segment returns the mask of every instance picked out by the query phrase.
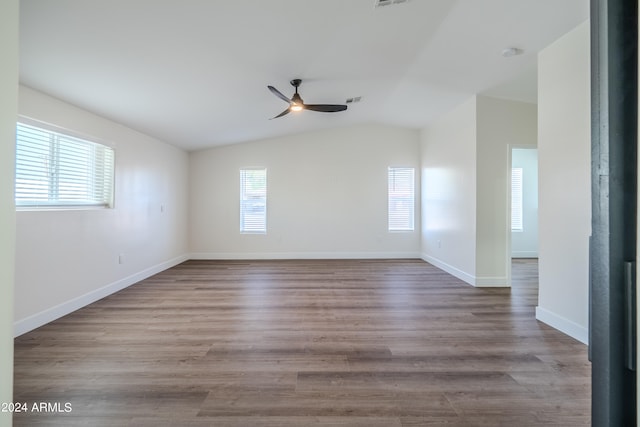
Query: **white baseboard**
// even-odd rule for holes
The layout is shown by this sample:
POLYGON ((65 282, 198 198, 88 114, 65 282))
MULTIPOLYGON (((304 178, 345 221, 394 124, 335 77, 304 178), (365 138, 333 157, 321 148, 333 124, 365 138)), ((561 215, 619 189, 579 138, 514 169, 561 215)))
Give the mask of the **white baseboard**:
POLYGON ((151 276, 181 263, 189 259, 188 255, 183 255, 161 263, 102 287, 83 295, 45 310, 41 312, 19 320, 14 323, 14 338, 35 329, 103 298, 151 276))
POLYGON ((512 258, 538 258, 538 252, 534 251, 513 251, 512 254, 512 258))
POLYGON ((426 254, 422 254, 421 259, 458 278, 475 287, 511 287, 506 277, 480 277, 467 273, 441 260, 426 254))
POLYGON ((476 276, 475 281, 475 287, 511 287, 506 277, 480 277, 476 276))
POLYGON ((541 307, 537 306, 536 309, 536 319, 562 332, 583 343, 588 345, 588 329, 574 322, 541 307))
POLYGON ((200 260, 242 260, 297 259, 406 259, 420 259, 420 254, 417 252, 270 252, 260 253, 262 252, 248 253, 244 252, 238 253, 216 252, 202 252, 200 253, 192 253, 189 259, 200 260))
POLYGON ((421 259, 427 262, 469 284, 476 287, 476 277, 438 259, 426 254, 422 254, 421 259))

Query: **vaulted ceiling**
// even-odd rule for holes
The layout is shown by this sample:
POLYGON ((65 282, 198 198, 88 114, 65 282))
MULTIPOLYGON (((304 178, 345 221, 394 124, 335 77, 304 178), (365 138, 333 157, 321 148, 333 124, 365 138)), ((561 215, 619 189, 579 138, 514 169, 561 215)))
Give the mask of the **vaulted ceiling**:
POLYGON ((477 92, 529 102, 536 102, 536 53, 588 18, 588 0, 411 0, 388 6, 374 7, 376 0, 38 0, 20 0, 20 73, 21 83, 182 148, 189 150, 351 124, 374 122, 420 128, 477 92), (304 79, 299 92, 307 103, 344 103, 347 98, 362 96, 362 101, 339 113, 301 112, 270 120, 288 106, 266 89, 271 84, 290 97, 294 91, 288 82, 294 78, 304 79), (507 58, 500 54, 507 47, 520 48, 524 54, 507 58))

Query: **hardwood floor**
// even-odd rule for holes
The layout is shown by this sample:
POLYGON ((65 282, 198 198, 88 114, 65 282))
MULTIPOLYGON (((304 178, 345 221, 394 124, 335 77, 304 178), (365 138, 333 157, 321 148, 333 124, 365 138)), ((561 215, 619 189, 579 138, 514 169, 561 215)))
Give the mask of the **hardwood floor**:
POLYGON ((586 346, 535 320, 534 308, 537 303, 537 262, 529 260, 513 262, 514 288, 474 288, 420 260, 303 260, 297 261, 189 261, 15 339, 15 402, 26 402, 31 410, 33 402, 70 403, 72 412, 20 413, 14 415, 14 426, 367 426, 487 426, 588 425, 590 421, 590 371, 586 346))

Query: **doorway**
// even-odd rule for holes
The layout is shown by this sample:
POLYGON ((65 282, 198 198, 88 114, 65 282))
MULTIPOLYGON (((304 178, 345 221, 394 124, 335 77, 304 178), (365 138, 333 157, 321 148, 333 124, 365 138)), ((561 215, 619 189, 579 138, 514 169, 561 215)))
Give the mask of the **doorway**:
POLYGON ((511 258, 538 258, 538 155, 537 148, 512 148, 511 155, 511 242, 511 258))
POLYGON ((508 190, 509 201, 508 205, 509 209, 508 222, 509 224, 507 250, 508 282, 512 288, 534 273, 536 277, 536 291, 537 293, 538 223, 538 149, 534 146, 509 146, 509 161, 508 170, 512 172, 508 190), (519 276, 524 274, 524 278, 519 276))

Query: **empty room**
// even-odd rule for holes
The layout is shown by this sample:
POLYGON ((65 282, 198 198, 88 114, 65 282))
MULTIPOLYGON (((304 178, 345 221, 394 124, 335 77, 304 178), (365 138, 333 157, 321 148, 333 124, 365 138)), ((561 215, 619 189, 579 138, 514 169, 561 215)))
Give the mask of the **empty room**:
POLYGON ((31 426, 485 426, 588 425, 592 423, 592 365, 590 361, 590 237, 592 233, 592 22, 589 0, 387 0, 79 1, 12 0, 0 6, 1 42, 8 71, 2 73, 2 189, 2 355, 0 425, 31 426))

